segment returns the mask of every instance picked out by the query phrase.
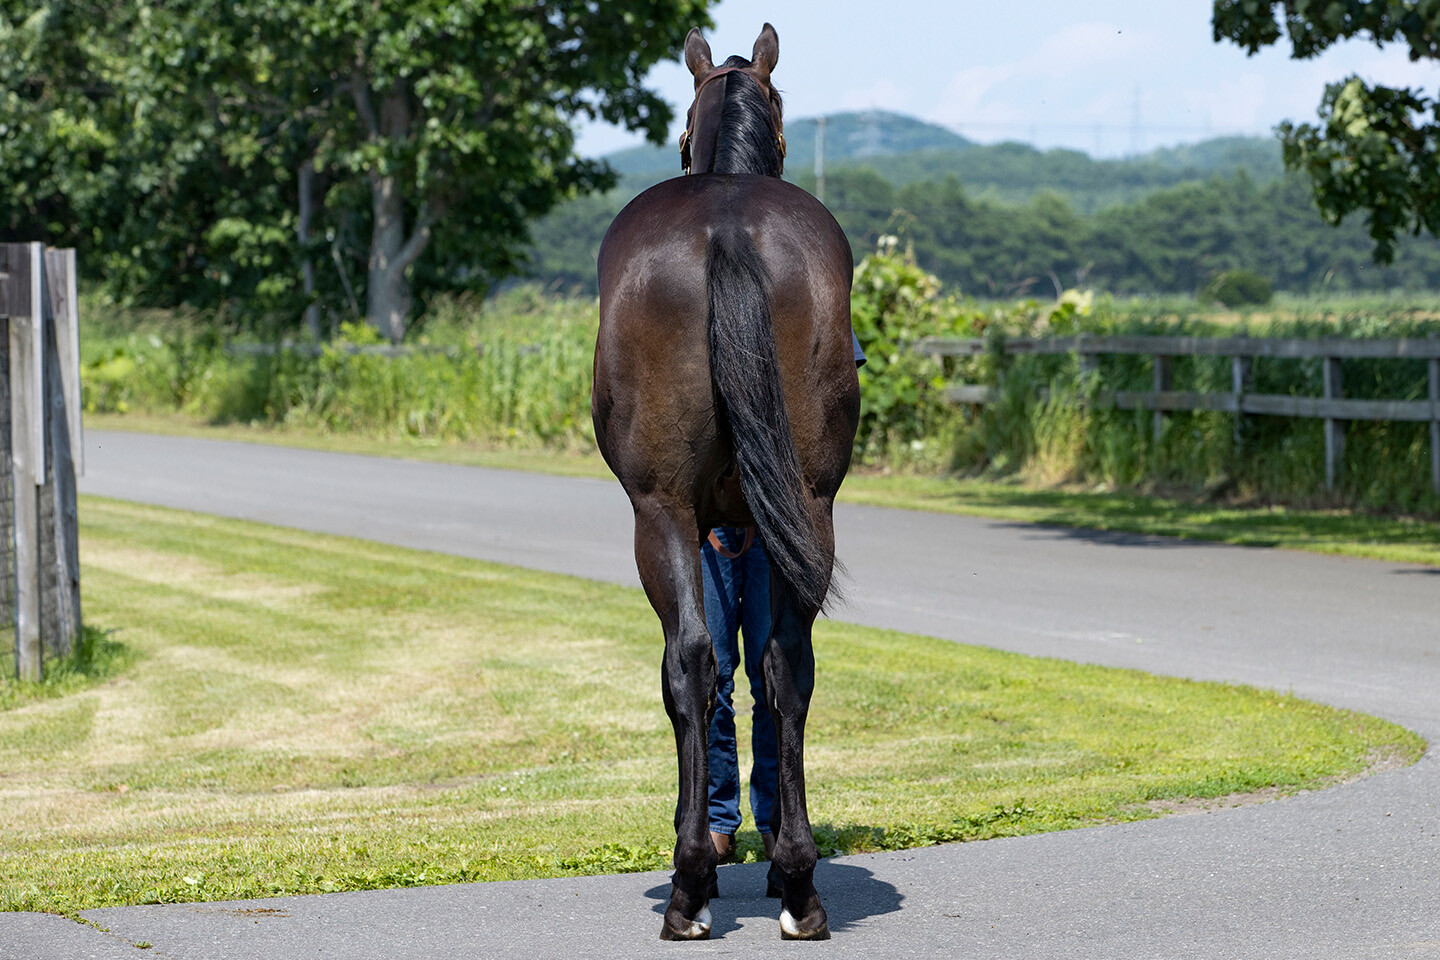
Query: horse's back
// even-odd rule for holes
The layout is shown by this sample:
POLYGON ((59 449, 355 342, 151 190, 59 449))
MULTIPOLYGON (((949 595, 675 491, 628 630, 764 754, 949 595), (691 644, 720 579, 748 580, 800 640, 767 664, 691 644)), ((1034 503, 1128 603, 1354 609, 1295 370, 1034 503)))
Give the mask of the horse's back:
MULTIPOLYGON (((598 267, 603 323, 607 304, 619 306, 619 296, 654 300, 660 309, 689 308, 703 313, 706 305, 704 266, 708 241, 715 231, 737 226, 750 232, 772 278, 772 289, 781 292, 823 284, 843 286, 847 304, 852 259, 848 240, 825 206, 801 188, 777 178, 754 175, 703 174, 664 181, 641 193, 617 215, 601 244, 598 267)), ((622 305, 627 309, 635 305, 632 299, 622 305)))

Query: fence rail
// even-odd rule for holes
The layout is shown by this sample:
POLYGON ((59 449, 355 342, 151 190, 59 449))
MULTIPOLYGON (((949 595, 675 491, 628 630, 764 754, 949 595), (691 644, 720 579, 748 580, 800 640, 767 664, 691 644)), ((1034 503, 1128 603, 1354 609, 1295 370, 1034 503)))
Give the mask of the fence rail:
MULTIPOLYGON (((470 348, 416 344, 365 344, 335 343, 324 345, 312 342, 283 341, 278 343, 233 342, 225 345, 225 350, 233 356, 272 356, 289 353, 310 357, 321 357, 328 348, 353 356, 379 356, 392 359, 417 355, 441 355, 451 358, 473 355, 483 357, 487 351, 483 343, 470 348)), ((524 344, 515 348, 515 352, 524 355, 537 355, 542 352, 541 344, 524 344)))
MULTIPOLYGON (((1010 338, 1003 340, 925 338, 913 346, 917 352, 935 357, 977 357, 993 349, 1004 355, 1078 355, 1082 370, 1096 370, 1100 355, 1139 355, 1152 357, 1153 390, 1147 391, 1101 391, 1094 401, 1100 407, 1153 411, 1152 429, 1157 442, 1163 434, 1166 414, 1173 412, 1214 411, 1235 414, 1237 443, 1241 433, 1240 418, 1248 414, 1324 420, 1325 434, 1325 473, 1327 489, 1334 489, 1339 479, 1344 447, 1344 428, 1347 421, 1401 421, 1430 423, 1431 489, 1440 496, 1440 337, 1375 340, 1344 339, 1218 338, 1158 336, 1081 336, 1038 339, 1010 338), (1428 400, 1345 399, 1341 361, 1356 359, 1424 360, 1428 362, 1428 400), (1252 360, 1257 358, 1322 360, 1323 397, 1251 393, 1250 389, 1252 360), (1171 390, 1174 357, 1231 357, 1232 389, 1226 392, 1188 392, 1171 390)), ((959 384, 948 387, 944 395, 950 402, 981 405, 995 402, 1001 394, 998 385, 959 384)))

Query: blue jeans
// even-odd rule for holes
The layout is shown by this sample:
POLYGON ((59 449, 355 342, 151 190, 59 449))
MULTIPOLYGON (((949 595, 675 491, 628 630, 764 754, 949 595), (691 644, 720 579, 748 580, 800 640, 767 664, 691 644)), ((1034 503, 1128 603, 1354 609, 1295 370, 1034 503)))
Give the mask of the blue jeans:
MULTIPOLYGON (((771 632, 770 573, 769 560, 758 535, 750 549, 734 560, 725 559, 706 542, 701 546, 706 621, 718 663, 717 704, 709 735, 709 819, 712 832, 734 835, 742 823, 739 805, 740 784, 733 699, 735 673, 741 653, 736 631, 743 637, 744 668, 754 702, 752 721, 752 745, 753 763, 750 780, 750 806, 759 832, 771 833, 771 813, 777 789, 778 751, 775 729, 763 693, 762 654, 771 632)), ((739 549, 744 543, 744 529, 717 528, 716 535, 731 553, 739 549)))

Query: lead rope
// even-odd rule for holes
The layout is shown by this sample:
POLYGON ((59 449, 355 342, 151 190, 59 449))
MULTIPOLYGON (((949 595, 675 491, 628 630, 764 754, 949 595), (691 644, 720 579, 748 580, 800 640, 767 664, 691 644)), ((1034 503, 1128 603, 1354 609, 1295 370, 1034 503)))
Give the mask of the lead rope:
POLYGON ((708 534, 708 542, 717 553, 726 559, 733 560, 738 558, 751 548, 754 542, 755 526, 746 526, 743 544, 738 551, 732 552, 726 548, 713 529, 708 534))

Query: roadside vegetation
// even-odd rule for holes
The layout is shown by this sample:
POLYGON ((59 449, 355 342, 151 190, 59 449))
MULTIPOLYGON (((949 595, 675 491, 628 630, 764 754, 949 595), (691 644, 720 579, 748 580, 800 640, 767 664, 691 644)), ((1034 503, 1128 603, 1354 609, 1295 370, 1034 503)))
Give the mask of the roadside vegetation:
MULTIPOLYGON (((0 714, 2 908, 70 912, 102 905, 200 900, 661 868, 668 862, 674 797, 673 744, 658 689, 659 632, 641 591, 370 543, 87 497, 80 506, 87 617, 126 651, 124 671, 60 695, 6 700, 0 714)), ((825 855, 1021 834, 1162 815, 1167 800, 1325 786, 1382 760, 1413 761, 1424 744, 1395 725, 1271 692, 1037 659, 882 630, 822 621, 816 640, 819 683, 807 746, 812 817, 825 855)), ((741 849, 754 858, 759 839, 747 830, 741 849)))
MULTIPOLYGON (((1070 290, 1057 302, 968 300, 948 291, 891 237, 857 269, 852 304, 853 324, 870 360, 860 373, 864 407, 855 452, 857 471, 981 480, 997 489, 1091 492, 1193 505, 1199 510, 1355 511, 1378 518, 1437 518, 1440 502, 1430 490, 1428 426, 1417 423, 1350 423, 1340 488, 1324 490, 1321 421, 1249 416, 1237 444, 1233 416, 1207 412, 1171 415, 1159 444, 1152 438, 1149 413, 1094 409, 1089 402, 1099 391, 1149 389, 1151 373, 1144 357, 1103 357, 1097 374, 1083 376, 1075 356, 985 356, 939 363, 910 349, 927 336, 1003 337, 1114 333, 1297 337, 1423 337, 1440 333, 1440 300, 1420 298, 1277 299, 1268 304, 1231 307, 1184 298, 1122 300, 1070 290), (942 396, 947 382, 996 383, 1003 373, 1003 398, 982 408, 949 405, 942 396)), ((550 296, 523 286, 490 300, 438 299, 412 336, 410 353, 393 357, 373 353, 380 339, 370 326, 346 325, 323 346, 301 340, 282 346, 213 315, 126 311, 93 297, 87 304, 83 378, 86 413, 133 416, 137 426, 178 420, 326 445, 394 443, 406 451, 420 445, 480 447, 540 467, 554 454, 560 466, 595 451, 588 399, 596 315, 593 299, 550 296)), ((1423 399, 1427 394, 1425 361, 1346 361, 1345 395, 1365 399, 1423 399)), ((1319 361, 1259 360, 1252 367, 1256 392, 1318 396, 1322 391, 1319 361)), ((1181 358, 1173 370, 1176 390, 1229 389, 1229 361, 1217 358, 1181 358)), ((1247 276, 1234 272, 1228 289, 1245 289, 1247 276)))

